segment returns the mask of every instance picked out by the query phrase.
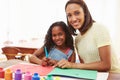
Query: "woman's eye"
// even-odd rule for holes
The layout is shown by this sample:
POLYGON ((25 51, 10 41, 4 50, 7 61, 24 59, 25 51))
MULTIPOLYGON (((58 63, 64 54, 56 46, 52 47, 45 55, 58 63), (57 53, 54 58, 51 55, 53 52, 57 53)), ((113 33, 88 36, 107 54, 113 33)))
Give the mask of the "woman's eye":
POLYGON ((68 14, 67 17, 70 18, 71 16, 72 15, 68 14))
POLYGON ((73 13, 76 15, 79 15, 81 13, 77 11, 78 12, 73 13))

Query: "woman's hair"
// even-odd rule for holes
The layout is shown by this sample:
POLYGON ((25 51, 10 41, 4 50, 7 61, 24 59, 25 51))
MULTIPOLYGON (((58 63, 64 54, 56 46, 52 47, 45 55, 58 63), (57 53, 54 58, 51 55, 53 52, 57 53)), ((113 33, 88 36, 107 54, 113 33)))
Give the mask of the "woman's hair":
MULTIPOLYGON (((65 7, 65 11, 66 9, 69 4, 73 4, 74 3, 80 5, 80 7, 82 7, 85 15, 84 19, 85 18, 84 24, 82 26, 79 30, 80 30, 81 34, 83 34, 90 28, 94 21, 92 18, 92 17, 89 11, 87 6, 83 0, 70 0, 66 3, 65 7)), ((68 19, 67 17, 67 22, 70 30, 71 32, 71 34, 76 35, 76 30, 72 27, 73 26, 69 24, 68 19)))
POLYGON ((56 44, 53 42, 52 37, 52 29, 57 26, 58 27, 60 27, 65 33, 65 41, 66 39, 65 44, 66 46, 74 50, 73 43, 73 38, 69 31, 68 27, 63 21, 60 21, 53 23, 48 30, 46 36, 45 35, 44 46, 48 47, 47 48, 49 52, 50 50, 50 49, 54 47, 56 44))

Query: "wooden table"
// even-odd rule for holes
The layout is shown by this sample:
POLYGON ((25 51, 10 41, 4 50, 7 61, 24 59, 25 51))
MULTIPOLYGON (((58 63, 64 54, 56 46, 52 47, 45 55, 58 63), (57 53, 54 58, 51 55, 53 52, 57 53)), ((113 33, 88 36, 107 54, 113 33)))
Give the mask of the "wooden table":
POLYGON ((27 53, 31 54, 35 52, 38 48, 30 47, 18 46, 3 46, 6 47, 16 48, 20 50, 20 53, 27 53))
MULTIPOLYGON (((97 79, 96 80, 106 80, 107 77, 109 78, 107 80, 120 80, 120 74, 117 73, 108 73, 108 76, 106 72, 98 72, 98 74, 97 74, 97 79)), ((15 65, 15 64, 19 64, 19 63, 30 63, 26 61, 18 60, 18 59, 13 59, 3 62, 0 63, 0 67, 5 68, 9 67, 9 66, 15 65)), ((81 80, 81 79, 75 79, 75 78, 66 78, 66 77, 61 77, 61 80, 81 80)), ((0 80, 2 80, 1 78, 0 80)), ((4 79, 3 79, 4 80, 4 79)), ((82 80, 83 80, 83 79, 82 80)))
POLYGON ((12 59, 2 62, 0 62, 0 67, 5 68, 9 67, 10 66, 18 64, 24 62, 24 63, 28 63, 30 62, 20 60, 18 59, 12 59))
POLYGON ((33 54, 37 49, 38 48, 27 47, 13 46, 4 46, 3 48, 2 46, 2 50, 3 52, 1 53, 5 54, 8 60, 11 59, 15 59, 19 52, 19 54, 22 54, 18 56, 21 56, 21 59, 24 60, 25 56, 28 54, 33 54))

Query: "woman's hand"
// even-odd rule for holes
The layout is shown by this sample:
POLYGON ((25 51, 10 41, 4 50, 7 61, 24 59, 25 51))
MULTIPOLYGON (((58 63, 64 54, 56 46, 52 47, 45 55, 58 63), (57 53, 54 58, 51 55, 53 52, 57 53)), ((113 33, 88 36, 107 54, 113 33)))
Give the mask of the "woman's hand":
POLYGON ((74 65, 74 63, 72 63, 66 60, 63 59, 59 61, 55 66, 62 68, 72 68, 72 65, 74 65))

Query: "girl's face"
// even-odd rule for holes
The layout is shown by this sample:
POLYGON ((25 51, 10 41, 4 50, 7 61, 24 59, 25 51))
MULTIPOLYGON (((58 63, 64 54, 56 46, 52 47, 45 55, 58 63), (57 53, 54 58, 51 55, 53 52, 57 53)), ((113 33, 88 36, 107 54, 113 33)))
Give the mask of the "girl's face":
POLYGON ((83 9, 80 5, 73 3, 72 4, 68 4, 66 8, 66 12, 69 24, 72 25, 73 28, 76 29, 80 29, 84 22, 84 13, 83 9))
POLYGON ((58 46, 64 46, 65 42, 65 33, 60 26, 55 26, 54 28, 53 26, 52 33, 52 39, 54 43, 58 46))

